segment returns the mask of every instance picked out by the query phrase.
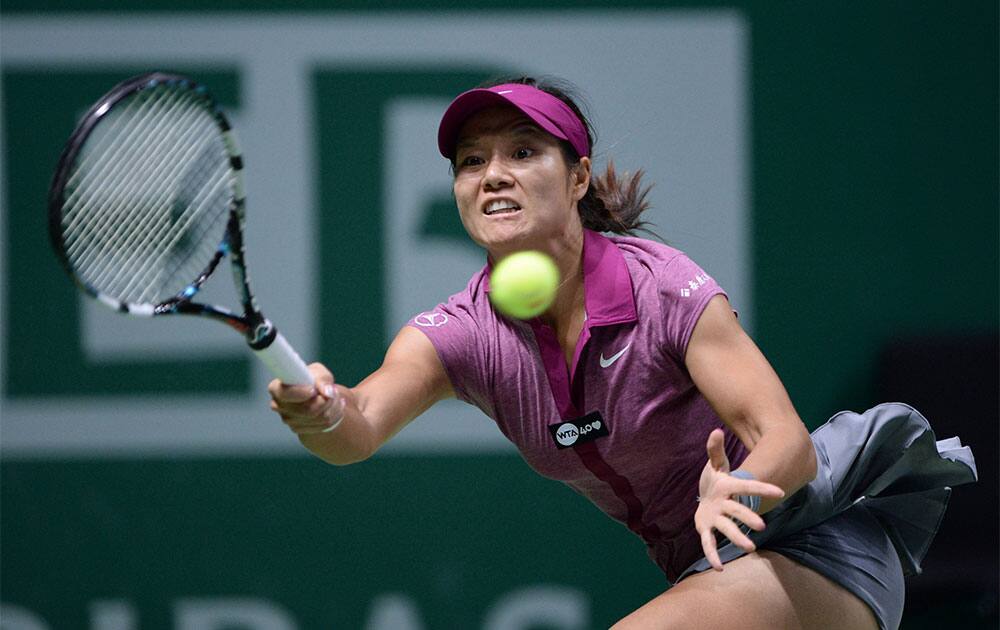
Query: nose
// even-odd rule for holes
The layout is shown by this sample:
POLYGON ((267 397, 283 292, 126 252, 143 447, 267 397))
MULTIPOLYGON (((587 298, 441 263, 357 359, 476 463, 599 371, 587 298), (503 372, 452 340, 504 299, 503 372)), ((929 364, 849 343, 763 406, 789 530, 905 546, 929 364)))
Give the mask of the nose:
POLYGON ((483 174, 482 184, 485 190, 494 190, 504 188, 512 183, 509 172, 503 160, 494 156, 487 164, 483 174))

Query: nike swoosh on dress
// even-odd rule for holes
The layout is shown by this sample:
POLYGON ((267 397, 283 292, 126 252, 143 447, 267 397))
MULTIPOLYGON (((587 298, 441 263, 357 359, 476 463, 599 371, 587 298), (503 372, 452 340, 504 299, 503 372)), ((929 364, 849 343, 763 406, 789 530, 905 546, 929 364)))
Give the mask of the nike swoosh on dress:
POLYGON ((631 344, 628 344, 618 352, 610 357, 606 359, 602 352, 599 359, 602 368, 606 368, 610 366, 614 363, 627 351, 631 344))

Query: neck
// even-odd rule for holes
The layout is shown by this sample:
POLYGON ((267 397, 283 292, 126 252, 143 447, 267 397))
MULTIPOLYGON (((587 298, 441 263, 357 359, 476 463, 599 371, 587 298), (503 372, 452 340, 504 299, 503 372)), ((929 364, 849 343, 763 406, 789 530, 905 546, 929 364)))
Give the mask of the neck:
POLYGON ((560 272, 560 284, 557 290, 555 299, 550 307, 542 316, 542 320, 560 330, 572 319, 575 314, 582 313, 584 307, 583 258, 583 244, 584 236, 582 228, 574 234, 572 238, 560 241, 547 251, 553 258, 560 272))
POLYGON ((581 224, 575 223, 568 228, 566 232, 553 237, 529 243, 520 243, 516 248, 509 251, 489 251, 489 257, 493 265, 514 251, 535 250, 548 254, 552 258, 560 272, 560 283, 553 304, 541 317, 543 321, 558 328, 570 321, 574 313, 581 312, 584 307, 584 291, 582 267, 584 232, 581 224))

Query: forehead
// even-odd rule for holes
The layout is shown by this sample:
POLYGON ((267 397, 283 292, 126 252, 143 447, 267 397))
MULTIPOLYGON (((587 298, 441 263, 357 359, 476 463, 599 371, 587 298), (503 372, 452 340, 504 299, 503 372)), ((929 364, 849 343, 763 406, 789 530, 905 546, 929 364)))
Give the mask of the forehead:
POLYGON ((557 141, 538 126, 522 112, 513 106, 500 105, 482 110, 471 116, 463 123, 459 133, 456 145, 458 149, 474 143, 483 138, 490 136, 513 136, 528 135, 542 137, 557 141))

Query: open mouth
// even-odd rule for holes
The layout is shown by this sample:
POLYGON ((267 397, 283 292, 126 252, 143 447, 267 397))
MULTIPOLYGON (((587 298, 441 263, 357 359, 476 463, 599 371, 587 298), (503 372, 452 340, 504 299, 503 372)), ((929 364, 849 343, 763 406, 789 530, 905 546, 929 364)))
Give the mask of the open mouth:
POLYGON ((508 200, 497 200, 488 204, 484 210, 484 214, 489 216, 514 213, 521 210, 520 206, 508 200))

